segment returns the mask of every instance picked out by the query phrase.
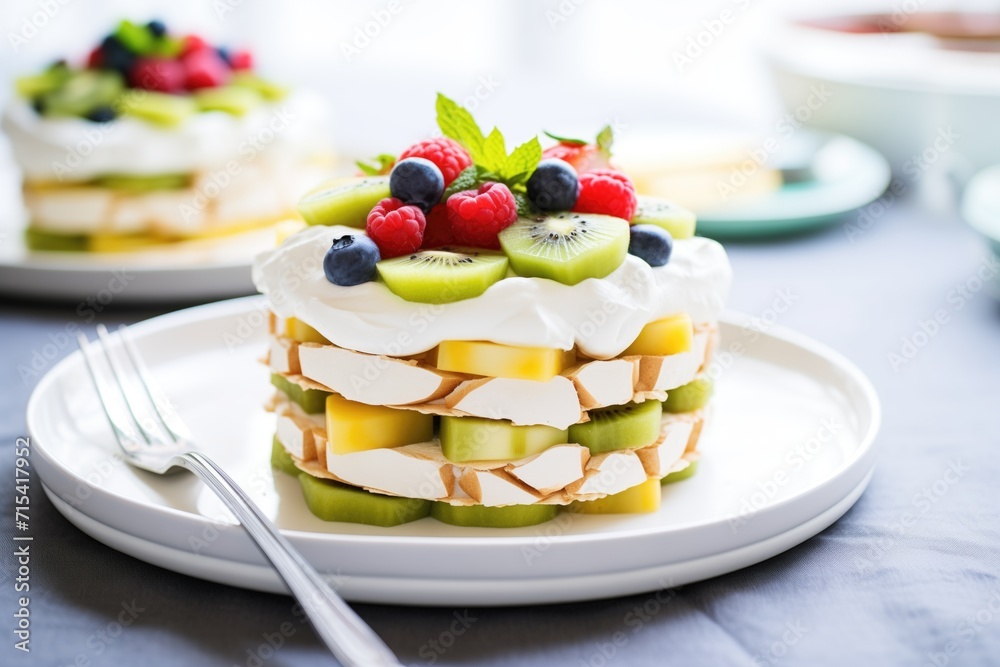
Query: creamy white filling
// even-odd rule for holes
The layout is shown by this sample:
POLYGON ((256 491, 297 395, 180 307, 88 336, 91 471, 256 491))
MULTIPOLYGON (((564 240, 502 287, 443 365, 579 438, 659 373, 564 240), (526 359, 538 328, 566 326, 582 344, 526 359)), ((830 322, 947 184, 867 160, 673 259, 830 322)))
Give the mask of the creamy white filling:
POLYGON ((263 105, 240 118, 221 111, 196 113, 176 127, 161 127, 137 118, 124 116, 103 125, 78 118, 47 118, 39 116, 24 99, 13 98, 3 114, 2 127, 10 142, 17 162, 27 180, 68 183, 86 181, 105 174, 152 175, 193 172, 224 167, 231 161, 244 166, 263 153, 270 160, 284 158, 292 161, 322 151, 326 144, 328 113, 322 99, 307 93, 296 93, 283 100, 263 105))
POLYGON ((275 312, 282 317, 295 317, 307 323, 338 346, 367 353, 403 356, 424 352, 447 340, 484 340, 514 346, 534 346, 571 349, 576 345, 586 355, 603 360, 622 354, 647 323, 676 313, 687 312, 695 323, 715 321, 724 309, 731 281, 731 269, 724 248, 713 240, 697 238, 676 241, 670 262, 666 266, 654 268, 635 256, 628 256, 622 266, 604 279, 588 279, 572 287, 547 279, 515 277, 500 280, 478 297, 448 304, 427 304, 404 301, 378 281, 345 288, 331 283, 324 276, 322 260, 333 240, 343 235, 363 233, 350 227, 310 227, 288 239, 281 247, 261 254, 253 266, 253 280, 258 290, 268 296, 275 312))

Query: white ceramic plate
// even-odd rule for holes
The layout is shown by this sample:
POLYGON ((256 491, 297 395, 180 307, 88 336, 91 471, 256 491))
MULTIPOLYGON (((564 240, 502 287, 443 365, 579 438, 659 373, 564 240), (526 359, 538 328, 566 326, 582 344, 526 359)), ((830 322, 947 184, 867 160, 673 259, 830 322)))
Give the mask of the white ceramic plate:
POLYGON ((193 302, 247 295, 255 292, 251 279, 251 264, 256 254, 274 246, 275 232, 270 228, 221 239, 184 244, 177 247, 136 253, 100 253, 35 252, 26 249, 20 231, 7 232, 0 246, 0 294, 25 298, 83 302, 88 299, 98 299, 97 303, 141 304, 169 302, 193 302))
MULTIPOLYGON (((787 550, 827 527, 849 509, 868 483, 875 463, 874 439, 880 420, 877 396, 865 376, 847 360, 815 342, 789 332, 758 333, 742 326, 746 318, 729 316, 723 326, 714 417, 702 440, 700 471, 693 478, 664 488, 663 506, 657 514, 605 516, 562 515, 550 523, 519 529, 461 529, 427 519, 391 529, 320 521, 307 511, 294 478, 270 470, 268 459, 274 422, 260 407, 270 393, 267 369, 256 361, 263 354, 266 329, 262 300, 253 297, 189 309, 135 325, 134 335, 154 374, 208 452, 241 483, 296 546, 352 600, 419 605, 494 605, 560 602, 618 596, 680 585, 742 568, 787 550)), ((162 478, 132 469, 121 461, 76 352, 39 381, 26 415, 33 440, 33 461, 50 498, 67 518, 87 533, 114 548, 160 566, 213 581, 267 591, 283 591, 281 583, 239 526, 235 526, 213 494, 190 475, 162 478)))
POLYGON ((798 232, 826 225, 876 200, 884 193, 890 182, 892 172, 886 159, 869 146, 848 136, 802 129, 785 142, 784 148, 791 151, 800 146, 820 146, 813 165, 813 178, 803 182, 786 184, 774 192, 724 208, 698 211, 697 229, 700 235, 715 237, 759 237, 798 232))

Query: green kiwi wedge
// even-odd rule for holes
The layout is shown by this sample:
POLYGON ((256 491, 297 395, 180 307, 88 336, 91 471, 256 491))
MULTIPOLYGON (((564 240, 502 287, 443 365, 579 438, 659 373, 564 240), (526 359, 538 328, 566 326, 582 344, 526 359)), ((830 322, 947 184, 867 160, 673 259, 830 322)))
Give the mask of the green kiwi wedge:
POLYGON ((437 304, 454 302, 478 296, 507 275, 508 259, 503 254, 482 250, 441 248, 433 250, 426 250, 378 262, 377 271, 380 278, 393 293, 408 301, 437 304))
POLYGON ((39 97, 40 102, 46 116, 69 116, 78 117, 85 116, 96 108, 104 106, 113 106, 125 90, 124 80, 118 72, 89 70, 72 73, 57 86, 39 97))
POLYGON ((133 90, 121 97, 120 107, 122 113, 159 125, 170 127, 177 126, 199 110, 192 97, 147 91, 133 90))
POLYGON ((280 100, 288 95, 288 88, 271 82, 247 71, 233 72, 233 75, 229 85, 246 88, 252 90, 262 96, 265 100, 272 101, 280 100))
POLYGON ((462 417, 442 416, 440 426, 439 436, 443 453, 447 459, 454 462, 477 461, 515 460, 536 454, 552 446, 568 442, 569 432, 544 425, 516 426, 507 421, 472 417, 462 417))
POLYGON ((368 213, 380 200, 391 197, 388 175, 356 178, 337 179, 305 195, 296 206, 308 225, 341 225, 365 229, 368 213))
POLYGON ((326 406, 326 399, 330 394, 321 390, 313 389, 304 389, 294 382, 282 375, 273 372, 271 376, 271 383, 291 400, 296 403, 308 414, 320 414, 325 412, 326 406))
POLYGON ((713 382, 709 376, 702 374, 689 383, 668 391, 666 400, 663 404, 664 411, 671 413, 682 413, 697 410, 705 406, 713 395, 713 382))
POLYGON ((655 197, 640 195, 637 199, 637 207, 630 224, 651 224, 662 228, 668 231, 674 239, 686 239, 694 236, 696 225, 696 215, 691 211, 666 200, 655 197))
POLYGON ((624 261, 627 254, 630 236, 628 223, 616 217, 586 213, 562 212, 545 216, 523 217, 500 233, 499 240, 510 261, 511 268, 520 276, 546 278, 568 285, 574 285, 588 278, 603 278, 617 269, 624 261))
POLYGON ((295 464, 291 456, 275 435, 272 442, 271 465, 274 469, 297 477, 301 472, 295 464))
POLYGON ((108 174, 94 179, 93 184, 102 187, 135 193, 155 191, 179 189, 187 187, 192 183, 192 177, 188 174, 133 175, 127 174, 108 174))
POLYGON ((489 507, 480 505, 464 506, 451 505, 445 502, 433 502, 430 516, 444 523, 465 527, 508 528, 536 525, 553 519, 560 509, 555 505, 517 505, 498 507, 489 507))
POLYGON ((67 252, 80 252, 88 250, 88 237, 84 235, 76 235, 51 232, 30 227, 25 230, 25 244, 29 250, 38 251, 67 252))
POLYGON ((364 524, 386 527, 396 526, 423 518, 431 513, 431 501, 382 495, 369 492, 363 489, 346 485, 330 480, 317 478, 305 473, 300 473, 298 477, 307 506, 312 513, 322 520, 364 524))
POLYGON ((594 454, 617 450, 638 448, 650 445, 657 441, 661 433, 662 404, 658 401, 650 400, 642 403, 633 403, 596 409, 589 412, 590 421, 571 426, 569 430, 569 441, 586 447, 594 454))
POLYGON ((264 101, 261 95, 254 90, 246 87, 232 86, 219 87, 203 89, 195 93, 195 101, 200 111, 221 111, 236 116, 243 116, 254 109, 260 107, 264 101))
POLYGON ((694 459, 693 461, 689 461, 689 465, 678 471, 667 474, 660 482, 664 485, 682 481, 691 477, 697 472, 699 461, 694 459))

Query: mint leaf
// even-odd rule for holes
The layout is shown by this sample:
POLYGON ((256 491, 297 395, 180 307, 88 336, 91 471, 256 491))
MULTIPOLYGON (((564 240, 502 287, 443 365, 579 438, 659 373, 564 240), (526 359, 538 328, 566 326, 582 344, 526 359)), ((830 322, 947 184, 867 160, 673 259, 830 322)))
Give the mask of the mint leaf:
POLYGON ((506 180, 513 183, 526 182, 537 166, 542 156, 541 145, 537 136, 516 147, 507 159, 501 174, 506 180), (519 179, 523 175, 523 180, 519 179))
POLYGON ((554 134, 547 131, 543 131, 545 135, 561 143, 575 145, 586 145, 588 142, 585 140, 560 136, 554 134))
POLYGON ((394 155, 388 154, 381 154, 370 160, 375 164, 370 164, 360 161, 356 162, 357 167, 365 174, 369 176, 385 175, 391 172, 392 168, 395 164, 396 159, 394 155))
POLYGON ((518 216, 527 217, 536 215, 538 211, 524 193, 515 192, 513 195, 516 203, 518 216))
POLYGON ((484 140, 482 132, 469 111, 441 93, 438 93, 436 101, 437 122, 444 136, 453 139, 465 147, 470 153, 474 162, 479 162, 478 157, 481 153, 484 140))
POLYGON ((459 192, 478 188, 479 183, 477 170, 475 166, 470 166, 463 170, 443 192, 442 201, 446 201, 452 195, 459 192))
POLYGON ((478 166, 485 170, 496 173, 502 176, 507 162, 507 155, 504 137, 498 128, 494 128, 483 143, 481 154, 478 159, 474 160, 478 166))
POLYGON ((613 130, 611 125, 606 125, 598 134, 596 138, 596 145, 600 154, 607 158, 610 158, 613 141, 613 130))

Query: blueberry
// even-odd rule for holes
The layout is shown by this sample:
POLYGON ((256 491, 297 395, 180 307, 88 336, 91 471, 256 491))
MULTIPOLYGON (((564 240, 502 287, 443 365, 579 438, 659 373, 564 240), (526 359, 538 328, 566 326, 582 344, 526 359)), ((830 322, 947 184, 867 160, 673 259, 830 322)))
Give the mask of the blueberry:
POLYGON ((551 158, 541 161, 532 175, 527 182, 527 194, 530 201, 539 209, 543 211, 558 211, 571 210, 576 203, 580 190, 580 183, 575 169, 566 162, 560 159, 551 158))
POLYGON ((110 35, 103 40, 100 48, 102 55, 102 67, 120 72, 127 77, 133 66, 135 61, 135 56, 115 35, 110 35))
POLYGON ((671 234, 663 228, 649 224, 639 224, 631 227, 629 247, 628 252, 646 261, 650 266, 657 267, 667 264, 671 256, 673 241, 671 234))
POLYGON ((146 28, 153 37, 160 38, 166 34, 166 28, 164 23, 160 20, 152 20, 147 23, 146 28))
POLYGON ((395 165, 390 176, 390 189, 392 196, 401 200, 406 204, 418 206, 425 214, 440 201, 444 190, 444 179, 441 171, 436 165, 427 159, 414 157, 402 160, 395 165))
POLYGON ((225 62, 227 66, 232 67, 231 59, 230 58, 230 53, 228 49, 224 47, 219 47, 215 49, 217 54, 223 62, 225 62))
POLYGON ((112 106, 102 105, 91 110, 84 116, 88 120, 97 123, 105 123, 114 120, 118 115, 112 106))
POLYGON ((358 235, 347 235, 335 239, 324 257, 323 266, 326 277, 331 283, 342 286, 353 286, 374 280, 376 273, 376 263, 381 259, 378 247, 369 237, 358 235))

